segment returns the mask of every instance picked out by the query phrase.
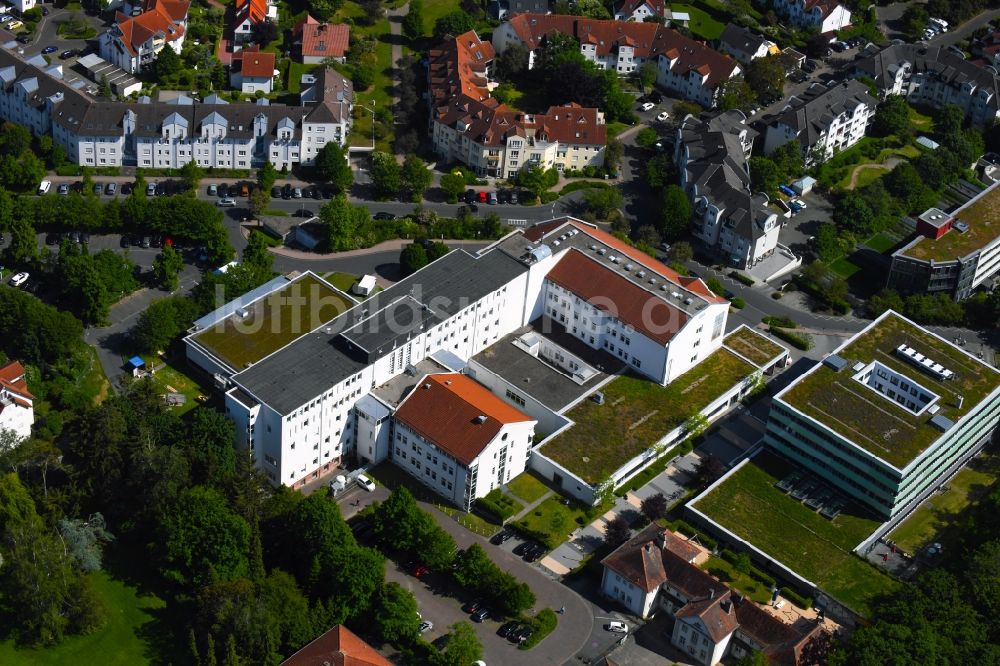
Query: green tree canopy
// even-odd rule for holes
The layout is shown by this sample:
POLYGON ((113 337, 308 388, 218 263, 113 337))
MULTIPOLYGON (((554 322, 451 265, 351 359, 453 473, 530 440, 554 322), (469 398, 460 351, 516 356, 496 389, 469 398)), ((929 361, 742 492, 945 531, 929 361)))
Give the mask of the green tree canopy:
POLYGON ((401 274, 404 277, 415 272, 429 263, 426 250, 423 246, 418 243, 412 243, 404 246, 401 252, 399 261, 401 274))
POLYGON ((456 10, 444 15, 435 22, 433 36, 436 41, 442 41, 448 37, 456 37, 475 28, 475 18, 466 11, 456 10))
POLYGON ((879 104, 873 119, 872 132, 877 136, 886 136, 895 135, 900 136, 909 135, 911 128, 909 106, 903 96, 889 95, 879 104))
POLYGON ((440 184, 446 195, 449 203, 456 203, 459 197, 465 189, 466 184, 464 177, 461 173, 450 172, 441 176, 440 184))
POLYGON ((372 182, 375 199, 384 200, 397 196, 401 185, 401 171, 394 155, 376 150, 371 156, 371 168, 369 174, 372 182))
POLYGON ((130 334, 130 338, 137 348, 148 353, 155 353, 168 348, 172 342, 188 329, 199 313, 194 301, 182 296, 173 296, 153 301, 140 315, 130 334))
POLYGON ((423 198, 423 194, 431 184, 433 178, 433 174, 426 164, 414 154, 407 155, 401 168, 400 177, 403 187, 410 192, 411 198, 414 202, 420 202, 423 198))
POLYGON ((423 0, 410 0, 408 13, 403 17, 402 26, 403 34, 412 41, 417 39, 423 34, 424 28, 424 7, 423 0))
POLYGON ((317 153, 314 164, 319 176, 330 183, 339 192, 345 192, 353 183, 353 173, 345 150, 337 141, 328 141, 317 153))
POLYGON ((183 268, 184 264, 183 256, 169 245, 165 245, 159 254, 154 260, 152 270, 154 279, 164 290, 172 292, 178 288, 178 276, 183 268))
POLYGON ((682 188, 677 185, 669 185, 662 193, 661 218, 658 228, 663 238, 669 241, 673 241, 686 236, 689 228, 693 211, 689 198, 682 188))

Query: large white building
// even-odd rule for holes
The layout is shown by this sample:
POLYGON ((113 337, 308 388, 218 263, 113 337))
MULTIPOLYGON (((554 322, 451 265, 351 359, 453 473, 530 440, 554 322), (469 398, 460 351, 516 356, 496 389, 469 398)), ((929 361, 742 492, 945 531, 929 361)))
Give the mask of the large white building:
POLYGON ((774 9, 778 14, 787 18, 796 26, 817 29, 819 33, 828 33, 843 29, 851 25, 851 12, 843 5, 831 0, 775 0, 773 4, 774 9))
POLYGON ((209 315, 186 339, 188 358, 227 384, 226 410, 237 426, 239 446, 249 448, 272 483, 297 486, 333 471, 340 461, 350 459, 365 464, 395 457, 384 426, 405 394, 405 384, 424 374, 462 370, 467 361, 522 326, 545 316, 561 323, 580 345, 614 356, 636 372, 664 385, 721 348, 729 303, 711 292, 700 279, 683 277, 612 236, 580 221, 565 218, 517 231, 474 255, 458 249, 358 305, 310 274, 273 285, 216 316, 209 315), (305 312, 311 314, 297 332, 233 347, 230 336, 276 319, 258 319, 253 304, 300 302, 305 297, 305 312))
POLYGON ((743 269, 750 268, 772 255, 777 250, 780 227, 777 214, 768 208, 766 198, 751 192, 748 162, 756 132, 746 124, 746 116, 735 110, 714 117, 706 123, 690 115, 683 120, 677 131, 674 161, 680 173, 680 183, 692 199, 694 210, 691 230, 700 241, 731 265, 743 269))
POLYGON ((99 37, 100 56, 130 74, 136 74, 149 68, 157 55, 165 46, 180 54, 184 41, 190 4, 189 0, 146 0, 135 7, 136 15, 118 12, 111 27, 99 37))
POLYGON ((851 80, 828 87, 815 83, 804 94, 802 99, 792 98, 787 106, 767 127, 764 144, 765 153, 770 154, 779 147, 790 141, 797 141, 800 145, 806 166, 827 160, 836 154, 851 147, 862 139, 876 112, 877 100, 870 95, 866 86, 859 81, 851 80))
POLYGON ((227 103, 216 95, 199 102, 183 95, 166 104, 141 97, 138 103, 94 99, 62 80, 57 71, 45 71, 20 59, 16 54, 6 48, 0 49, 0 118, 28 127, 37 136, 51 135, 55 143, 64 147, 69 161, 82 166, 133 166, 155 168, 177 168, 193 160, 203 167, 250 169, 270 161, 279 169, 312 162, 318 152, 329 140, 344 144, 350 128, 353 91, 351 83, 332 69, 325 68, 316 73, 314 83, 302 92, 302 106, 270 105, 265 99, 254 103, 227 103))
POLYGON ((567 15, 519 14, 494 30, 492 41, 496 53, 501 54, 512 44, 521 44, 529 51, 529 68, 534 66, 538 53, 550 34, 557 33, 573 37, 579 42, 582 55, 599 67, 617 72, 621 76, 632 76, 646 61, 657 65, 657 84, 708 109, 715 106, 718 87, 723 81, 742 72, 735 60, 713 49, 704 43, 684 36, 676 30, 651 22, 597 20, 567 15))
POLYGON ((34 396, 29 392, 25 376, 25 371, 22 365, 16 361, 11 361, 0 368, 0 431, 12 431, 18 440, 30 437, 34 421, 33 406, 34 396))

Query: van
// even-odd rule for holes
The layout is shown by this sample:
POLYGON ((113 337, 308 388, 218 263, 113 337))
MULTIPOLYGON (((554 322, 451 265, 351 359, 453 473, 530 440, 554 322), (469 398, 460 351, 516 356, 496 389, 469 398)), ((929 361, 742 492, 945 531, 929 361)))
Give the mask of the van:
POLYGON ((943 32, 947 31, 949 26, 946 20, 938 18, 929 18, 928 23, 943 32))
POLYGON ((240 187, 240 196, 244 197, 248 197, 249 195, 249 190, 248 185, 244 183, 240 187))
POLYGON ((41 181, 37 191, 38 195, 42 195, 46 194, 50 191, 51 185, 51 181, 46 179, 41 181))

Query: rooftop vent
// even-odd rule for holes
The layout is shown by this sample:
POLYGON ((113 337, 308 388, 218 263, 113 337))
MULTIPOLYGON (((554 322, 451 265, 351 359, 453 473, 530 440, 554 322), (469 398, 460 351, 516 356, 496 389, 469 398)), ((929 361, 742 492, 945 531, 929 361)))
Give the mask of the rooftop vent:
POLYGON ((623 270, 625 270, 627 272, 632 270, 633 266, 632 264, 627 264, 623 265, 623 270))
POLYGON ((644 278, 645 276, 645 272, 640 270, 636 274, 638 278, 644 278))
POLYGON ((594 393, 591 397, 592 401, 599 405, 603 405, 605 401, 604 393, 599 391, 594 393))
POLYGON ((684 299, 684 303, 685 305, 689 305, 692 303, 692 299, 689 297, 684 299))
POLYGON ((969 227, 967 223, 957 220, 951 225, 955 230, 960 233, 964 233, 968 231, 969 227))
POLYGON ((960 409, 962 408, 964 401, 964 396, 960 395, 957 395, 955 399, 955 406, 960 409))
POLYGON ((606 252, 605 248, 602 248, 598 249, 598 254, 603 256, 604 254, 605 256, 606 252))
POLYGON ((478 424, 482 424, 486 422, 487 418, 485 415, 479 415, 474 418, 474 423, 478 424))
POLYGON ((664 284, 660 286, 661 291, 662 291, 666 292, 668 289, 668 285, 666 284, 664 284))
POLYGON ((249 315, 249 311, 245 308, 241 308, 236 311, 237 316, 241 318, 245 318, 249 315))
POLYGON ((836 372, 839 372, 847 366, 849 362, 845 359, 836 354, 830 354, 822 363, 836 372))
POLYGON ((619 260, 616 256, 612 255, 610 255, 609 258, 610 261, 617 264, 619 260))
POLYGON ((862 362, 858 361, 853 365, 852 369, 854 372, 858 372, 862 370, 865 366, 866 365, 862 362))
POLYGON ((424 383, 422 386, 423 389, 429 389, 431 388, 431 384, 429 383, 424 383))
POLYGON ((649 279, 649 284, 654 285, 657 283, 657 279, 653 277, 652 277, 650 278, 649 279))
POLYGON ((598 250, 598 246, 596 244, 592 244, 591 243, 590 248, 592 251, 596 251, 598 250))

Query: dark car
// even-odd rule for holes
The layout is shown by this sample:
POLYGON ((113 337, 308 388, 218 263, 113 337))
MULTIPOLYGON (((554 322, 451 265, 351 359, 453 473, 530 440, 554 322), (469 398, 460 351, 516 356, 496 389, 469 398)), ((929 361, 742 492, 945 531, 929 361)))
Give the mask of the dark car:
POLYGON ((41 11, 42 15, 44 16, 48 16, 49 14, 49 9, 45 7, 43 7, 41 11))
POLYGON ((163 243, 163 236, 159 234, 154 234, 151 238, 151 246, 157 248, 162 247, 163 243))
POLYGON ((474 190, 470 189, 465 192, 464 198, 465 202, 470 204, 476 202, 476 194, 474 190))
POLYGON ((516 621, 509 621, 500 626, 497 633, 500 637, 507 638, 518 631, 520 627, 520 623, 516 621))
POLYGON ((280 198, 281 194, 281 189, 279 186, 275 186, 271 188, 271 198, 274 199, 280 198))
POLYGON ((167 188, 165 182, 156 183, 155 192, 157 196, 164 196, 167 192, 167 188))
POLYGON ((324 199, 332 199, 335 194, 334 188, 330 187, 323 187, 322 190, 322 195, 324 199))
POLYGON ((292 193, 292 188, 290 184, 287 184, 283 186, 281 195, 283 200, 284 199, 286 200, 291 199, 292 193))
POLYGON ((240 193, 240 188, 234 184, 229 186, 227 191, 230 198, 236 198, 240 193))
POLYGON ((516 190, 512 190, 510 194, 510 204, 515 205, 519 204, 519 196, 516 190))
POLYGON ((533 633, 533 629, 529 626, 525 625, 510 637, 518 643, 522 643, 526 641, 533 633))
POLYGON ((148 236, 146 236, 141 239, 140 243, 140 247, 142 248, 146 248, 147 249, 151 247, 151 238, 148 236))
POLYGON ((85 244, 89 244, 91 236, 89 232, 80 232, 79 237, 79 242, 85 244))
POLYGON ((660 93, 654 91, 650 93, 647 100, 655 104, 658 104, 662 103, 663 99, 660 93))
POLYGON ((73 49, 69 49, 60 53, 59 58, 63 60, 76 56, 76 51, 73 49))
POLYGON ((322 194, 319 187, 312 187, 310 194, 312 198, 318 200, 322 198, 322 194))
POLYGON ((45 243, 48 245, 58 245, 61 240, 61 235, 55 232, 46 234, 45 243))
POLYGON ((499 204, 505 204, 509 203, 510 197, 509 190, 498 190, 496 194, 499 204))
POLYGON ((491 537, 490 542, 494 545, 500 545, 504 543, 514 535, 510 531, 504 530, 491 537))
POLYGON ((26 34, 19 34, 16 39, 17 42, 26 45, 30 43, 30 36, 26 34))
POLYGON ((465 613, 470 614, 475 613, 480 610, 483 606, 483 602, 479 599, 475 599, 468 602, 461 607, 461 610, 465 613))
POLYGON ((373 220, 396 220, 396 215, 386 212, 378 212, 373 215, 373 220))
POLYGON ((132 193, 133 187, 133 183, 124 183, 121 188, 121 195, 128 195, 132 193))
POLYGON ((51 46, 51 45, 42 49, 41 54, 45 55, 52 53, 53 53, 57 50, 57 46, 51 46))
POLYGON ((80 232, 73 231, 69 235, 70 241, 77 244, 81 243, 81 236, 80 232))
POLYGON ((481 608, 471 615, 471 619, 475 622, 480 623, 484 621, 490 617, 490 613, 489 609, 485 608, 481 608))
POLYGON ((129 235, 123 234, 120 240, 120 247, 127 248, 131 246, 132 242, 129 235))
POLYGON ((293 213, 293 217, 310 218, 316 214, 310 210, 305 208, 301 208, 293 213))
POLYGON ((513 550, 513 554, 519 556, 523 556, 528 550, 531 545, 531 542, 522 542, 516 546, 513 550))
POLYGON ((537 544, 533 544, 526 552, 523 558, 525 562, 533 562, 540 558, 545 552, 544 546, 537 544))

